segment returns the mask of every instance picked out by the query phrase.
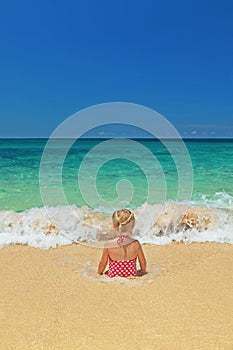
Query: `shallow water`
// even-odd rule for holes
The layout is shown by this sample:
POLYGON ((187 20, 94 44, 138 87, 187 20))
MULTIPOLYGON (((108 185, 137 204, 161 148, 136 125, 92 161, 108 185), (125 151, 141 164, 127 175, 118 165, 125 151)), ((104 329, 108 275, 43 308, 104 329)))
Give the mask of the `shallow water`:
POLYGON ((95 262, 89 260, 84 263, 79 261, 78 259, 75 260, 71 258, 67 258, 63 260, 57 261, 56 260, 56 264, 59 264, 63 265, 70 270, 77 273, 82 274, 83 277, 98 283, 104 283, 116 285, 136 286, 140 286, 150 284, 154 282, 158 277, 162 273, 163 267, 156 266, 155 264, 151 264, 148 268, 148 273, 141 277, 124 278, 122 277, 109 278, 108 276, 104 275, 100 276, 96 274, 96 269, 95 262))

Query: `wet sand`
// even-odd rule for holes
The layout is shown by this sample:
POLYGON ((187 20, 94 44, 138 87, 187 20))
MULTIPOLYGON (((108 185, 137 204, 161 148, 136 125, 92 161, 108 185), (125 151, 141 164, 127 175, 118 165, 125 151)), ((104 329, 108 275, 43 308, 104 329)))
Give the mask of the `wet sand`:
POLYGON ((48 350, 95 349, 213 349, 233 349, 233 245, 209 243, 175 244, 164 246, 143 246, 148 262, 148 275, 133 280, 111 279, 105 276, 101 277, 95 274, 101 253, 100 249, 73 244, 65 247, 44 251, 26 246, 16 245, 0 249, 0 304, 0 349, 44 349, 48 350))

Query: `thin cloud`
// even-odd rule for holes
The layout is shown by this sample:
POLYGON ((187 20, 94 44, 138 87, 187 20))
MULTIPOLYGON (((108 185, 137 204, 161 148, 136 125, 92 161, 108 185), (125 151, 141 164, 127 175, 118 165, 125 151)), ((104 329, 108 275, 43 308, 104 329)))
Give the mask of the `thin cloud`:
POLYGON ((233 136, 233 125, 210 124, 196 124, 192 123, 194 124, 188 124, 180 126, 179 129, 180 133, 184 136, 189 137, 187 136, 194 137, 225 137, 232 138, 233 136))
POLYGON ((229 125, 213 124, 189 124, 181 126, 184 128, 199 129, 212 129, 225 130, 232 129, 233 131, 233 125, 229 125))

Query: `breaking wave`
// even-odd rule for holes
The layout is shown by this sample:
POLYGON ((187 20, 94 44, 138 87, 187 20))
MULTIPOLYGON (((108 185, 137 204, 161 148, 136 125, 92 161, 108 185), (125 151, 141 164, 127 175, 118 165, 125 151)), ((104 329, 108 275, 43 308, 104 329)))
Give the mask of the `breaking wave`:
MULTIPOLYGON (((183 241, 188 243, 195 242, 212 242, 233 243, 232 225, 233 223, 233 197, 224 192, 220 192, 211 197, 200 194, 193 200, 188 203, 166 202, 162 204, 158 204, 150 205, 146 203, 139 207, 133 209, 135 214, 136 222, 133 237, 140 240, 141 243, 154 244, 168 244, 174 241, 178 242, 183 241)), ((103 247, 102 243, 113 236, 111 217, 107 217, 101 213, 105 210, 93 210, 86 206, 79 208, 74 205, 66 206, 34 208, 19 213, 11 210, 4 211, 0 211, 0 247, 12 244, 24 244, 43 249, 47 249, 70 244, 75 241, 85 244, 90 244, 103 247)))

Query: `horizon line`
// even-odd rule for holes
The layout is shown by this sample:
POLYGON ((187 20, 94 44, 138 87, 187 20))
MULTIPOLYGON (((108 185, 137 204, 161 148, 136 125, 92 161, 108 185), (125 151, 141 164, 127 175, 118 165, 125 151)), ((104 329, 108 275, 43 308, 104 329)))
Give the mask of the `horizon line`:
MULTIPOLYGON (((81 139, 82 140, 98 140, 119 139, 128 139, 149 140, 181 140, 179 139, 186 140, 214 140, 218 139, 225 140, 233 140, 233 136, 231 137, 224 136, 206 137, 183 137, 177 138, 171 137, 163 137, 159 138, 153 137, 141 137, 135 136, 121 137, 112 137, 108 136, 110 137, 80 137, 75 140, 77 140, 81 139)), ((22 139, 27 140, 33 139, 48 140, 50 139, 50 137, 43 137, 45 136, 39 137, 34 137, 36 136, 31 137, 25 136, 27 137, 1 137, 0 135, 0 140, 13 139, 18 140, 22 139)), ((60 138, 51 138, 52 139, 62 140, 75 139, 72 137, 64 137, 60 138)))

